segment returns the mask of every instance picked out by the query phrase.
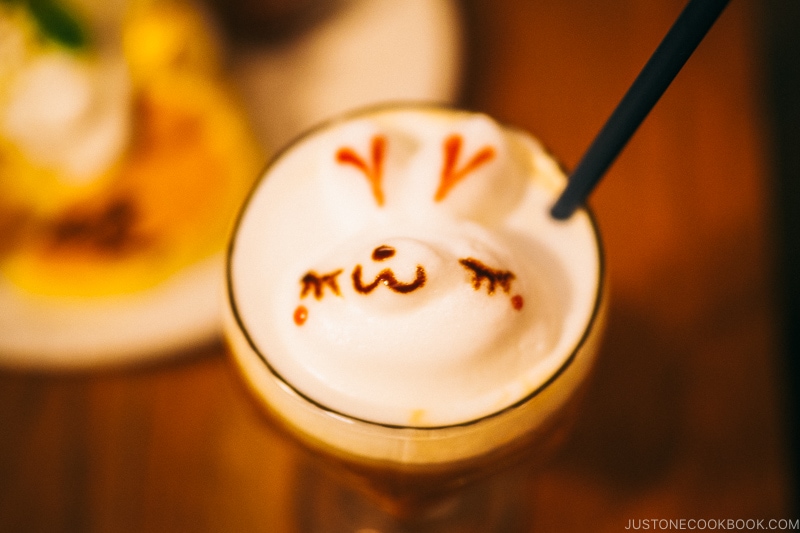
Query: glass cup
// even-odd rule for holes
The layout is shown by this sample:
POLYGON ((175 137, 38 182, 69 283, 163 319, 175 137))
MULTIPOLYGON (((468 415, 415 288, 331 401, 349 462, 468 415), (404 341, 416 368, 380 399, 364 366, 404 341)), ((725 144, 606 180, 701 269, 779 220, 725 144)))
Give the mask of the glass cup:
MULTIPOLYGON (((275 192, 294 185, 280 175, 296 173, 291 160, 308 169, 306 156, 297 151, 314 144, 330 148, 317 140, 338 128, 354 131, 350 124, 377 117, 377 124, 392 123, 393 117, 403 115, 403 120, 424 121, 429 114, 439 123, 477 116, 463 111, 415 105, 368 109, 328 122, 293 142, 269 165, 242 210, 229 248, 227 270, 228 303, 226 333, 232 355, 243 379, 271 420, 296 442, 305 457, 297 471, 295 513, 300 531, 381 531, 525 531, 527 521, 521 484, 528 469, 508 466, 544 461, 565 438, 578 410, 580 399, 596 357, 605 315, 604 271, 600 238, 592 215, 582 208, 567 223, 549 220, 549 198, 540 205, 522 208, 542 210, 537 219, 557 234, 568 226, 581 235, 582 252, 559 264, 569 272, 557 275, 569 281, 570 290, 553 290, 555 297, 567 300, 584 291, 582 315, 551 326, 561 334, 553 361, 527 388, 502 406, 469 418, 441 423, 421 423, 371 419, 360 412, 350 412, 308 386, 291 381, 273 360, 268 337, 254 331, 270 316, 256 316, 247 300, 281 300, 258 282, 243 282, 246 276, 256 281, 265 264, 282 262, 281 252, 268 247, 254 253, 247 232, 260 231, 254 213, 266 209, 294 216, 291 204, 274 203, 263 189, 273 179, 275 192), (570 276, 586 278, 573 286, 570 276)), ((553 201, 566 179, 558 164, 533 139, 513 128, 497 126, 503 135, 511 135, 521 143, 526 169, 533 169, 553 201)), ((307 310, 302 304, 293 314, 297 328, 318 309, 307 310)), ((454 168, 468 159, 458 152, 449 165, 454 168)), ((291 239, 303 241, 302 226, 291 239)), ((295 225, 267 230, 291 232, 295 225)), ((573 303, 553 306, 570 310, 573 303)), ((373 179, 373 195, 379 199, 373 179)), ((521 157, 518 149, 510 157, 521 157)))

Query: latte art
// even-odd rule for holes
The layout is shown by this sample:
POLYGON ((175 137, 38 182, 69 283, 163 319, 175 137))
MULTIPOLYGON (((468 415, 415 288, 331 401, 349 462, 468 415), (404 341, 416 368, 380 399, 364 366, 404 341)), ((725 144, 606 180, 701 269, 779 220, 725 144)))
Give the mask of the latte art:
POLYGON ((600 280, 599 253, 592 224, 583 212, 563 223, 549 219, 548 208, 565 181, 558 166, 533 139, 479 114, 431 109, 387 109, 329 125, 302 140, 273 162, 245 208, 232 244, 229 269, 232 308, 238 325, 266 366, 302 396, 334 412, 373 423, 424 428, 462 424, 494 414, 534 393, 568 362, 596 308, 600 280))

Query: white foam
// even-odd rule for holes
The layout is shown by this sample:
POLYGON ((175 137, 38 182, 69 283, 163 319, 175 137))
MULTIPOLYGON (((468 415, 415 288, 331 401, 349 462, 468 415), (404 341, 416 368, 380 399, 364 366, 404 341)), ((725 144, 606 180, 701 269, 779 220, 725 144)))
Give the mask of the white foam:
POLYGON ((463 424, 496 412, 528 396, 560 370, 577 347, 596 309, 600 280, 600 254, 591 220, 582 210, 566 222, 554 221, 547 212, 564 179, 557 165, 532 138, 501 126, 483 115, 432 109, 388 109, 327 127, 288 150, 273 163, 249 201, 234 238, 229 271, 236 324, 275 373, 301 395, 336 412, 371 422, 402 426, 431 427, 463 424), (504 289, 499 280, 490 295, 488 279, 476 279, 476 267, 511 273, 504 289), (456 176, 450 188, 442 188, 442 174, 456 176), (465 172, 474 157, 474 169, 465 172), (370 282, 379 284, 367 293, 370 282))

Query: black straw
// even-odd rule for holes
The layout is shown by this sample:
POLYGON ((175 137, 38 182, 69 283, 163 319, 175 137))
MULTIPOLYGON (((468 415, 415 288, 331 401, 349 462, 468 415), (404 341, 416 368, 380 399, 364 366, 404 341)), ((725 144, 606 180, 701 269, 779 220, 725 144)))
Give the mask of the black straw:
POLYGON ((567 219, 586 199, 594 187, 613 162, 675 77, 726 6, 729 0, 691 0, 687 5, 655 51, 592 143, 572 174, 566 187, 551 209, 551 215, 557 219, 567 219))

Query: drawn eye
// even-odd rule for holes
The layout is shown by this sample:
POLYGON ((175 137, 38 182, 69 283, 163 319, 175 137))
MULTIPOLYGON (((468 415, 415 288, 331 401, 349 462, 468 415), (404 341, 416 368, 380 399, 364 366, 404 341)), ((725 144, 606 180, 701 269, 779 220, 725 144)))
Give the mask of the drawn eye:
MULTIPOLYGON (((488 295, 493 295, 498 286, 506 293, 510 293, 512 283, 516 278, 515 274, 511 271, 492 268, 472 257, 459 259, 460 264, 472 274, 472 285, 475 290, 480 290, 485 283, 488 295)), ((511 303, 513 308, 518 311, 522 309, 524 302, 523 298, 520 294, 516 294, 511 297, 511 303)))

